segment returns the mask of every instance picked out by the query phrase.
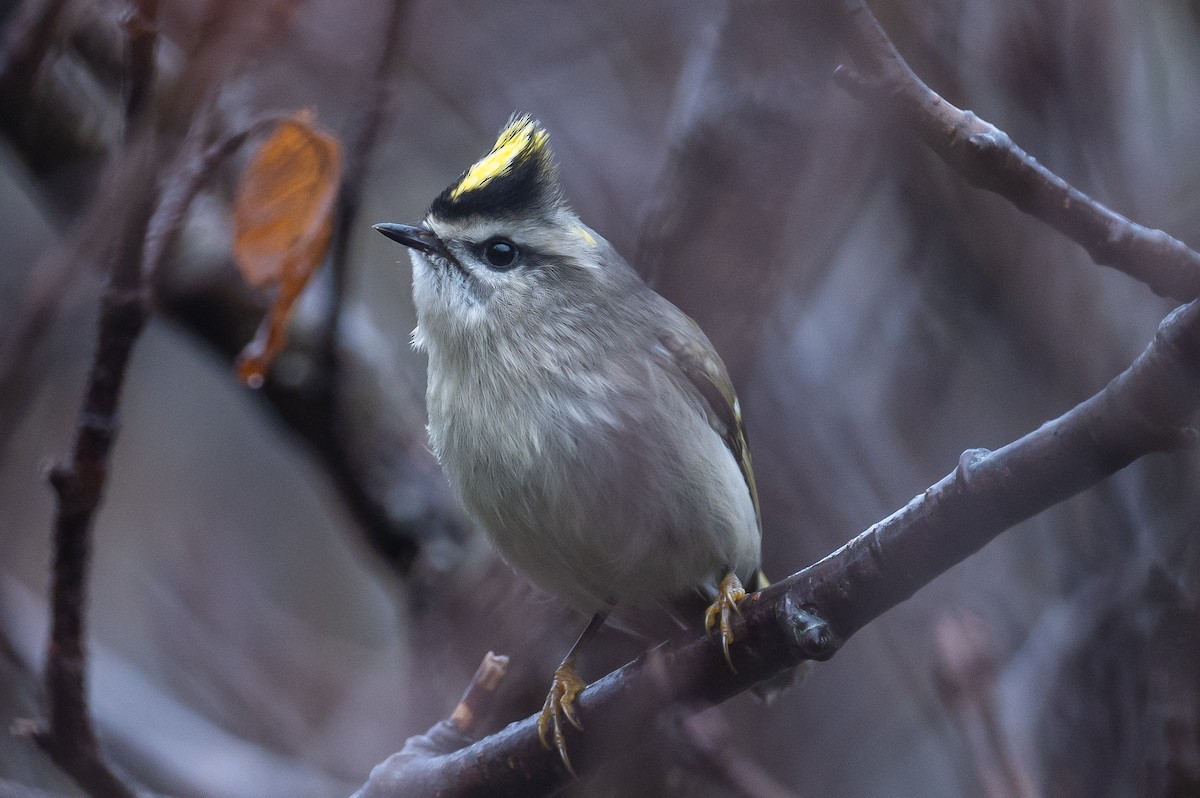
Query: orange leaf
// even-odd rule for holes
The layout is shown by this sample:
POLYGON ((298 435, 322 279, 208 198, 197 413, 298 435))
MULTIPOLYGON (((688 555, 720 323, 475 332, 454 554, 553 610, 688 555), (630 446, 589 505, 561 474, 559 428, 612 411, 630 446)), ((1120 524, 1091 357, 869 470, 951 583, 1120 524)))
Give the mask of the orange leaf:
POLYGON ((234 205, 234 258, 245 281, 254 288, 278 287, 276 298, 254 339, 244 349, 238 360, 238 376, 253 387, 260 386, 272 361, 286 345, 286 323, 292 305, 323 260, 330 241, 334 208, 341 177, 341 151, 337 140, 314 129, 310 114, 300 114, 279 123, 271 136, 259 146, 242 175, 234 205))

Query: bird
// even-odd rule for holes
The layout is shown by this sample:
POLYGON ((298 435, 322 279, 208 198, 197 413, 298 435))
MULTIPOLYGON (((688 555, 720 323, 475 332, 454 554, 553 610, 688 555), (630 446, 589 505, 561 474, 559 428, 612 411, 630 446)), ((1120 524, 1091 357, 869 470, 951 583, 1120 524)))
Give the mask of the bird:
POLYGON ((740 405, 726 367, 708 338, 690 317, 652 289, 602 235, 583 223, 565 199, 546 128, 528 115, 513 115, 491 149, 434 199, 419 224, 379 223, 374 229, 410 249, 413 299, 417 320, 411 343, 428 356, 427 401, 429 443, 458 497, 506 561, 535 585, 591 619, 554 674, 537 724, 540 738, 574 775, 566 744, 565 723, 583 729, 574 701, 586 685, 576 669, 578 654, 607 622, 637 632, 663 614, 691 626, 690 607, 703 607, 702 624, 709 634, 718 633, 727 666, 731 668, 732 618, 750 589, 762 589, 760 507, 740 405))

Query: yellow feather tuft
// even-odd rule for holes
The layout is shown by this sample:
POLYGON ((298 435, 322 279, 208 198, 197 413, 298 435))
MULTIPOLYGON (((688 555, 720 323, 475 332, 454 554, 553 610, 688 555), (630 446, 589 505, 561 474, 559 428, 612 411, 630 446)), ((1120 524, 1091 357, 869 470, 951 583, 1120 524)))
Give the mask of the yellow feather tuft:
POLYGON ((491 152, 472 165, 450 192, 449 196, 452 201, 464 193, 481 187, 510 169, 515 162, 529 157, 536 152, 546 147, 548 143, 548 134, 529 117, 523 115, 512 120, 499 136, 491 152))

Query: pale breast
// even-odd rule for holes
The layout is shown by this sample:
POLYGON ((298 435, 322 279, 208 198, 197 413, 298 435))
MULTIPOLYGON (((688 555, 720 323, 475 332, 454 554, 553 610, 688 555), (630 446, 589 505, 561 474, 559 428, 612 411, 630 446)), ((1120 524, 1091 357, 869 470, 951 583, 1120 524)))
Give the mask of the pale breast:
POLYGON ((653 369, 644 369, 635 380, 592 375, 586 384, 543 385, 541 390, 497 391, 483 380, 430 385, 430 434, 436 451, 466 507, 481 523, 504 557, 536 584, 586 613, 596 610, 609 598, 629 607, 652 605, 715 582, 728 567, 747 574, 759 565, 758 527, 746 484, 731 453, 696 408, 653 369))

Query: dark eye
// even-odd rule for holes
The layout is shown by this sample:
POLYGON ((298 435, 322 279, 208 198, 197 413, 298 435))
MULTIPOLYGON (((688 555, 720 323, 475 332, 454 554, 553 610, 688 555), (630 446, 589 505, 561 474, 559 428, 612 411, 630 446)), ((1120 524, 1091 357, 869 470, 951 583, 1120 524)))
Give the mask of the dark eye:
POLYGON ((504 270, 511 268, 514 264, 518 253, 517 247, 512 242, 505 239, 493 239, 485 244, 484 251, 485 258, 493 269, 504 270))

